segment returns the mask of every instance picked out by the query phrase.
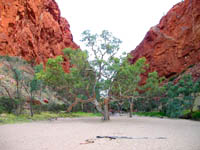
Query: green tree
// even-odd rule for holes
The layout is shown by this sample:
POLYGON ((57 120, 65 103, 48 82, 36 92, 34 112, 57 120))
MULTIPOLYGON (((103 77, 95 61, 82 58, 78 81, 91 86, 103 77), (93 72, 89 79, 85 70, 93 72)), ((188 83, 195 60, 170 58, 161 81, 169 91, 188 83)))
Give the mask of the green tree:
POLYGON ((47 63, 45 67, 45 69, 41 69, 38 73, 36 73, 37 78, 40 79, 44 80, 48 85, 59 86, 65 84, 65 78, 64 80, 65 73, 62 67, 63 59, 63 57, 61 56, 57 56, 55 59, 53 58, 48 59, 47 63))
POLYGON ((16 109, 17 101, 14 99, 6 97, 0 97, 0 114, 5 112, 10 113, 11 113, 16 109))
POLYGON ((163 82, 165 78, 163 77, 159 77, 158 73, 156 71, 148 73, 148 76, 146 82, 143 86, 141 86, 140 90, 144 91, 143 92, 143 99, 145 99, 145 105, 143 102, 143 106, 146 107, 146 110, 151 111, 156 108, 157 109, 159 108, 160 104, 160 99, 164 96, 165 92, 165 86, 162 85, 162 81, 163 82))
POLYGON ((161 86, 161 84, 165 78, 161 77, 159 77, 157 72, 155 71, 153 72, 148 73, 148 76, 145 84, 142 88, 142 90, 144 90, 146 95, 149 97, 152 97, 159 96, 165 91, 164 86, 161 86))
POLYGON ((33 78, 27 77, 25 78, 23 83, 23 87, 28 95, 29 95, 30 113, 32 118, 34 114, 33 110, 33 106, 34 96, 38 94, 37 91, 41 90, 43 88, 42 81, 37 79, 35 75, 35 73, 33 73, 33 78))
MULTIPOLYGON (((42 70, 38 73, 36 73, 37 79, 42 79, 46 84, 50 86, 63 96, 63 99, 71 100, 73 101, 68 109, 68 111, 72 111, 71 110, 74 106, 80 102, 82 103, 86 103, 94 101, 96 98, 96 91, 94 90, 95 78, 95 74, 93 70, 89 65, 87 61, 87 53, 80 50, 73 50, 69 48, 63 50, 64 53, 66 58, 70 60, 70 66, 71 64, 70 73, 65 73, 62 66, 63 60, 62 56, 57 56, 56 58, 52 58, 48 59, 48 62, 46 63, 45 70, 42 70)), ((100 105, 99 105, 97 109, 101 112, 100 105)))
MULTIPOLYGON (((116 75, 114 78, 114 82, 112 83, 111 94, 112 94, 114 98, 118 99, 129 100, 130 108, 130 117, 132 117, 133 106, 133 102, 139 95, 138 91, 139 87, 139 83, 141 79, 141 74, 145 72, 146 67, 148 67, 147 63, 146 65, 146 60, 145 58, 141 58, 137 60, 134 64, 130 64, 129 60, 131 56, 129 54, 129 56, 122 59, 120 64, 115 63, 115 64, 112 69, 116 70, 116 75)), ((121 60, 116 61, 115 59, 115 62, 119 62, 121 60)))
POLYGON ((166 95, 163 99, 162 97, 162 112, 166 114, 168 117, 177 118, 175 117, 180 117, 182 114, 184 109, 184 105, 182 97, 180 97, 178 90, 179 87, 178 84, 173 85, 175 84, 171 82, 169 82, 166 86, 166 95))
POLYGON ((91 34, 89 30, 87 30, 82 33, 83 38, 82 40, 90 51, 73 50, 70 48, 63 49, 64 57, 60 56, 53 58, 49 59, 46 65, 44 70, 36 74, 37 78, 45 81, 49 85, 53 86, 55 90, 59 91, 68 101, 73 100, 67 111, 71 111, 71 109, 79 103, 90 103, 94 104, 95 108, 104 116, 104 120, 109 120, 108 104, 112 99, 112 101, 120 97, 115 97, 116 93, 121 93, 125 96, 132 96, 137 94, 136 89, 140 80, 140 74, 145 71, 144 66, 146 66, 144 57, 140 59, 133 65, 130 64, 127 57, 121 58, 116 58, 115 56, 119 50, 121 41, 115 37, 109 32, 105 30, 99 35, 97 34, 91 34), (69 73, 65 73, 62 67, 63 59, 66 59, 70 61, 70 69, 69 73))
POLYGON ((99 96, 103 99, 104 107, 104 119, 107 120, 109 119, 108 104, 110 100, 109 92, 112 84, 111 84, 117 72, 113 68, 115 58, 114 58, 120 49, 120 45, 122 42, 121 40, 115 37, 109 32, 105 30, 104 29, 100 35, 95 34, 91 34, 89 30, 87 30, 82 33, 83 38, 82 40, 90 51, 91 51, 94 58, 90 61, 90 65, 94 68, 96 78, 95 89, 99 91, 99 96))
POLYGON ((42 81, 37 80, 35 76, 35 71, 37 72, 39 66, 34 70, 33 68, 29 66, 27 62, 17 57, 1 56, 0 58, 4 64, 3 67, 4 72, 8 73, 7 79, 4 74, 2 76, 4 79, 0 82, 0 86, 2 86, 6 91, 9 98, 15 100, 16 103, 17 101, 17 106, 15 103, 15 109, 17 114, 19 114, 22 112, 25 102, 30 102, 30 113, 32 117, 33 115, 33 110, 32 108, 34 96, 35 95, 37 94, 36 91, 40 90, 41 82, 42 81), (10 80, 10 83, 6 83, 6 80, 10 80), (27 93, 29 96, 29 98, 27 98, 27 93), (12 85, 12 87, 10 88, 10 85, 12 85), (11 90, 11 88, 12 88, 14 89, 11 90))
MULTIPOLYGON (((44 80, 49 84, 53 85, 61 91, 66 91, 65 96, 68 100, 71 99, 75 101, 71 105, 68 110, 69 112, 78 102, 85 103, 90 102, 94 104, 97 110, 103 114, 105 120, 109 119, 108 116, 108 110, 105 114, 99 102, 102 96, 107 97, 108 93, 108 86, 104 84, 111 81, 114 74, 109 68, 109 63, 119 49, 119 44, 120 46, 121 41, 113 36, 110 32, 104 30, 100 35, 92 34, 88 30, 83 32, 82 37, 83 35, 83 40, 82 40, 91 51, 94 58, 96 58, 92 60, 88 60, 88 56, 89 52, 86 51, 67 49, 64 50, 65 57, 70 60, 70 64, 71 66, 69 74, 64 73, 62 66, 63 58, 60 56, 55 59, 49 59, 46 65, 46 69, 43 71, 37 74, 37 77, 44 80)), ((105 111, 108 109, 104 109, 105 111)))
POLYGON ((183 96, 183 100, 185 104, 186 109, 188 109, 192 112, 191 113, 193 112, 194 103, 198 93, 199 93, 200 89, 200 82, 198 80, 196 81, 193 80, 192 75, 188 74, 186 75, 184 75, 178 83, 179 88, 178 89, 179 95, 182 96, 183 96))
MULTIPOLYGON (((16 100, 18 104, 16 110, 16 114, 20 114, 22 111, 24 103, 24 100, 22 96, 22 88, 24 79, 23 72, 23 70, 18 66, 22 66, 27 63, 26 62, 22 60, 17 57, 3 56, 0 57, 4 65, 3 70, 4 68, 5 72, 11 73, 16 84, 16 89, 14 95, 12 99, 14 99, 16 100)), ((5 85, 2 85, 7 92, 10 98, 11 98, 11 95, 8 88, 7 89, 5 85)))
POLYGON ((170 117, 179 117, 183 115, 183 111, 189 109, 192 114, 192 111, 194 106, 194 102, 200 90, 200 82, 198 81, 193 81, 192 77, 189 73, 188 75, 185 75, 175 84, 171 82, 168 83, 166 87, 166 97, 162 99, 163 103, 163 111, 170 117))

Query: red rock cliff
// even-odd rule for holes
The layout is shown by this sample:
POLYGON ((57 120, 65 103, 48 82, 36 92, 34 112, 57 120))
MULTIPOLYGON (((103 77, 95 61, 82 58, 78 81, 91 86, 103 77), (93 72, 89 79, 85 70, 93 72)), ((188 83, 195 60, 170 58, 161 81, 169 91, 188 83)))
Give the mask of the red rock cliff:
POLYGON ((200 62, 200 0, 186 0, 177 4, 161 19, 159 24, 151 28, 146 35, 143 41, 137 46, 135 50, 131 52, 133 57, 132 62, 133 63, 139 58, 144 56, 147 60, 150 65, 149 71, 153 71, 156 70, 159 74, 161 76, 169 77, 180 73, 185 70, 190 66, 199 62, 200 62))
MULTIPOLYGON (((71 34, 67 20, 60 16, 60 12, 58 6, 54 0, 1 0, 0 3, 0 55, 20 56, 30 61, 34 61, 37 63, 46 62, 48 58, 63 54, 62 53, 61 50, 67 47, 78 48, 78 46, 73 42, 73 38, 71 34)), ((68 70, 69 63, 65 59, 65 70, 68 70)))

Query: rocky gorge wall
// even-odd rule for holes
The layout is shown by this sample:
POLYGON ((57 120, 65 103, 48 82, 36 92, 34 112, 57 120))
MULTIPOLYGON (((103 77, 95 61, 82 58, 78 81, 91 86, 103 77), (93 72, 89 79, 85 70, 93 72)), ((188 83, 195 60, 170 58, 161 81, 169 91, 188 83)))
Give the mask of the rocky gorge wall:
POLYGON ((130 54, 134 57, 131 61, 133 64, 139 57, 145 57, 150 65, 149 71, 153 71, 156 70, 160 76, 164 76, 168 78, 174 75, 179 74, 185 70, 192 65, 196 64, 200 62, 200 0, 186 0, 173 6, 166 15, 162 17, 159 24, 151 28, 147 33, 145 37, 141 43, 130 54))
MULTIPOLYGON (((54 57, 58 55, 62 55, 62 49, 69 47, 76 49, 80 47, 74 43, 72 35, 70 31, 70 27, 68 21, 60 16, 60 11, 57 4, 54 0, 1 0, 0 3, 0 55, 19 56, 27 60, 37 64, 42 62, 45 63, 48 58, 54 57)), ((64 67, 65 71, 69 71, 69 64, 68 60, 65 60, 64 67)))

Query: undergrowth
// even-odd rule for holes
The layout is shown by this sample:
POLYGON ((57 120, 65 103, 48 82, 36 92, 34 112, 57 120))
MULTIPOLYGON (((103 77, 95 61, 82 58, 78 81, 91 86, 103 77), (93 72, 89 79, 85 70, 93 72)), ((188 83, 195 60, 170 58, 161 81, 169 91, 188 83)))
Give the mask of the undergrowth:
POLYGON ((166 115, 164 113, 160 112, 134 112, 133 115, 142 116, 156 117, 165 117, 166 115))
POLYGON ((17 116, 13 114, 10 114, 6 113, 0 114, 0 124, 8 124, 28 122, 36 121, 49 120, 59 118, 64 118, 81 117, 94 117, 101 116, 101 114, 88 113, 80 112, 74 112, 70 113, 62 112, 57 113, 47 112, 43 112, 39 114, 36 114, 32 117, 31 118, 29 114, 22 114, 17 116))
MULTIPOLYGON (((188 111, 184 111, 184 115, 179 118, 186 119, 196 120, 200 121, 200 111, 195 111, 191 113, 188 109, 188 111)), ((133 115, 142 116, 157 117, 162 117, 160 118, 164 117, 166 117, 168 116, 164 113, 160 112, 134 112, 133 115)))

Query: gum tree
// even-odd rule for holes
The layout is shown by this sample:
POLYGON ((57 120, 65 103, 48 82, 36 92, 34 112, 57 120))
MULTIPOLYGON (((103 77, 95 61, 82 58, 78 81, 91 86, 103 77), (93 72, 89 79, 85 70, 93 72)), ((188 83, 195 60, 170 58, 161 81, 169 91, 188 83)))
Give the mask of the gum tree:
POLYGON ((121 40, 115 37, 109 32, 105 30, 104 29, 100 35, 95 34, 91 34, 89 30, 87 30, 82 33, 82 38, 83 36, 82 42, 84 42, 88 50, 91 57, 89 62, 91 67, 93 68, 95 75, 95 85, 93 90, 98 90, 100 96, 103 100, 104 106, 104 119, 107 120, 109 119, 108 104, 110 100, 109 92, 113 81, 117 71, 113 66, 115 65, 119 65, 120 64, 113 60, 117 59, 115 57, 115 56, 118 52, 120 49, 121 40))
POLYGON ((104 113, 97 99, 97 91, 95 88, 95 81, 96 79, 95 74, 93 70, 89 65, 86 58, 87 58, 87 53, 80 50, 64 49, 65 57, 69 57, 67 58, 70 59, 71 68, 69 73, 65 73, 62 66, 63 61, 63 57, 62 56, 58 56, 55 58, 50 58, 46 64, 45 69, 36 74, 37 78, 42 80, 61 95, 63 96, 63 99, 67 99, 68 101, 72 101, 67 111, 70 112, 74 106, 75 106, 79 103, 88 103, 90 102, 94 104, 97 109, 100 113, 104 114, 104 113))
POLYGON ((30 78, 30 77, 31 76, 27 77, 24 78, 23 87, 28 95, 29 95, 29 100, 28 100, 30 108, 30 114, 32 118, 34 114, 33 109, 34 102, 33 102, 35 97, 33 96, 36 96, 38 93, 37 92, 42 90, 42 81, 37 79, 35 75, 35 71, 33 71, 31 75, 34 76, 30 78))
MULTIPOLYGON (((52 86, 58 93, 62 93, 63 98, 72 101, 70 107, 69 105, 68 111, 71 111, 73 107, 79 103, 90 103, 94 104, 95 108, 104 116, 104 120, 109 120, 109 116, 108 105, 111 100, 115 99, 111 91, 114 89, 114 84, 117 76, 122 75, 128 73, 127 78, 124 78, 125 76, 122 79, 128 80, 130 76, 132 80, 128 83, 124 81, 123 86, 129 87, 124 84, 134 84, 134 86, 130 86, 130 88, 134 87, 133 92, 135 89, 135 83, 131 81, 139 80, 138 77, 142 71, 138 68, 144 63, 144 59, 140 59, 136 65, 132 65, 128 62, 128 58, 116 58, 115 56, 119 50, 121 41, 117 38, 113 36, 110 32, 104 30, 100 35, 96 34, 91 34, 89 30, 87 30, 82 33, 83 38, 82 40, 85 44, 88 50, 89 51, 74 50, 67 48, 63 50, 64 56, 59 56, 53 59, 54 58, 49 59, 45 67, 46 68, 37 74, 37 78, 44 80, 48 84, 52 86), (70 60, 70 70, 68 74, 63 71, 62 65, 64 59, 70 60), (137 75, 131 73, 133 72, 138 72, 137 75), (136 71, 130 71, 131 69, 136 71), (119 73, 120 70, 123 73, 119 73)), ((130 93, 132 91, 128 91, 126 94, 130 93)), ((120 82, 123 80, 117 80, 120 82)))
POLYGON ((91 34, 89 30, 87 30, 82 33, 83 41, 90 52, 86 51, 76 50, 69 49, 71 48, 64 49, 64 57, 70 60, 71 67, 69 73, 64 72, 62 67, 63 59, 64 59, 61 55, 54 59, 49 59, 46 65, 46 69, 37 74, 38 79, 41 79, 45 81, 50 85, 53 85, 55 89, 56 89, 60 92, 65 93, 64 96, 69 100, 73 100, 72 104, 69 106, 68 111, 70 111, 76 104, 80 103, 86 103, 90 102, 94 104, 97 110, 104 116, 104 120, 109 120, 108 113, 108 94, 109 88, 106 83, 110 83, 116 71, 109 70, 110 63, 117 52, 118 52, 121 41, 115 37, 109 32, 105 30, 99 35, 97 34, 91 34), (101 103, 102 99, 104 99, 105 106, 103 109, 101 103), (88 59, 88 55, 92 55, 92 59, 88 59))
MULTIPOLYGON (((141 79, 141 74, 145 72, 145 68, 149 65, 146 64, 146 60, 145 58, 141 58, 137 60, 134 64, 130 64, 129 59, 131 57, 129 54, 129 56, 122 59, 120 65, 114 65, 115 69, 116 71, 117 69, 117 73, 112 84, 111 90, 110 92, 113 98, 113 99, 122 100, 127 100, 129 101, 130 111, 130 117, 132 117, 133 107, 133 100, 135 100, 139 95, 138 91, 139 87, 139 83, 141 79)), ((120 61, 119 59, 118 61, 120 61)))
MULTIPOLYGON (((145 98, 146 105, 148 105, 148 108, 151 112, 153 108, 157 108, 158 110, 161 101, 160 101, 163 96, 164 98, 165 92, 165 86, 162 85, 162 82, 166 79, 163 77, 159 77, 158 73, 156 71, 148 73, 148 77, 145 84, 142 86, 141 86, 140 90, 144 91, 143 92, 142 94, 144 100, 145 98)), ((144 103, 143 105, 145 106, 144 103)))
POLYGON ((10 80, 14 87, 15 87, 15 90, 12 95, 10 91, 8 90, 10 89, 5 86, 7 85, 2 85, 7 92, 10 98, 12 97, 12 98, 16 100, 17 104, 16 114, 21 114, 23 108, 24 102, 22 94, 22 87, 24 79, 23 72, 23 70, 18 66, 22 66, 26 64, 26 62, 22 60, 17 57, 1 56, 0 59, 1 59, 4 66, 3 68, 5 72, 12 75, 12 79, 10 80))

